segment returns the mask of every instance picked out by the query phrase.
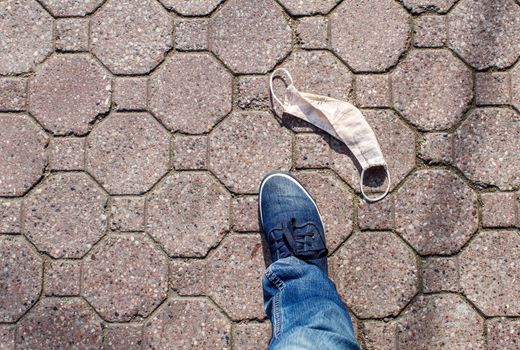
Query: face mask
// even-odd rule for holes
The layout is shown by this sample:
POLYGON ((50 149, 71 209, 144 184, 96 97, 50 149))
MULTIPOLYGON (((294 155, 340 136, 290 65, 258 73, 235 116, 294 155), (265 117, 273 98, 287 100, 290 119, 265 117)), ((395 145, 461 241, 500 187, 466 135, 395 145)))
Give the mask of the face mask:
POLYGON ((290 73, 286 69, 280 68, 274 71, 270 78, 270 88, 273 98, 284 108, 284 112, 306 121, 321 129, 346 144, 361 166, 360 183, 360 189, 364 198, 369 201, 378 201, 386 196, 390 187, 390 177, 387 164, 384 159, 381 148, 373 131, 365 119, 360 110, 350 103, 323 96, 299 92, 295 87, 290 73), (364 175, 367 170, 374 167, 384 167, 388 178, 388 183, 385 191, 380 197, 370 198, 365 194, 363 185, 364 175), (273 78, 278 71, 285 71, 291 83, 286 87, 286 94, 284 103, 275 95, 273 88, 273 78))

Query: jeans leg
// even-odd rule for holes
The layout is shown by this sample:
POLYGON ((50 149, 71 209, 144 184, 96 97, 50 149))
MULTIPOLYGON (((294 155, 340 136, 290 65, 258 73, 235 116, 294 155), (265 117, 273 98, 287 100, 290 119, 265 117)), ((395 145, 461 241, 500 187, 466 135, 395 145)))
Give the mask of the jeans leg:
POLYGON ((322 349, 333 350, 337 349, 346 350, 359 350, 355 337, 351 320, 346 307, 340 298, 333 283, 318 267, 307 263, 295 257, 288 257, 277 261, 268 268, 262 282, 264 294, 264 308, 272 324, 272 338, 268 350, 289 350, 322 349))

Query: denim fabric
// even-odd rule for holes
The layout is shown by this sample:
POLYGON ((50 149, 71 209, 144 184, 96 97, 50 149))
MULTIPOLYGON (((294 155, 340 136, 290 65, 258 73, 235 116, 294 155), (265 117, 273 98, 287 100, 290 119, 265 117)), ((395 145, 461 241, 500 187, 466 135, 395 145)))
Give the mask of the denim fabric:
POLYGON ((262 281, 264 294, 264 308, 272 324, 272 337, 268 350, 322 350, 334 350, 338 349, 347 350, 359 350, 354 333, 351 319, 346 307, 339 297, 334 284, 318 267, 292 256, 278 260, 269 266, 262 281))

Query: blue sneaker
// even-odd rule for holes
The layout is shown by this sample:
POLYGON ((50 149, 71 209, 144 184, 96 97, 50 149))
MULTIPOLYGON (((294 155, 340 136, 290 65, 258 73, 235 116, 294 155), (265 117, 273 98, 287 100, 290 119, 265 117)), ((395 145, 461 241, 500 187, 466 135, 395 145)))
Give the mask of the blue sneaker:
POLYGON ((327 275, 327 252, 323 223, 317 205, 310 195, 296 179, 287 173, 276 172, 267 175, 261 183, 259 193, 259 210, 261 227, 270 250, 272 262, 285 257, 294 256, 318 267, 327 275))

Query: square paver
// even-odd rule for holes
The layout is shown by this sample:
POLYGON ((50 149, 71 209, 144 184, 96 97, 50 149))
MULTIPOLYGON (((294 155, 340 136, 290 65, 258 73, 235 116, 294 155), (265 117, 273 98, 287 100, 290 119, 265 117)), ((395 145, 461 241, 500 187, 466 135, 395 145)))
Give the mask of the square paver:
POLYGON ((51 143, 51 150, 50 165, 53 170, 83 170, 84 166, 85 150, 84 152, 85 142, 85 138, 73 137, 66 137, 64 138, 54 138, 51 143))
POLYGON ((256 110, 267 109, 270 105, 269 78, 264 76, 241 76, 238 78, 237 91, 237 104, 240 109, 247 110, 251 109, 256 110))
POLYGON ((208 143, 207 136, 195 136, 175 135, 173 142, 173 164, 175 169, 180 170, 195 170, 206 169, 208 164, 208 143))
POLYGON ((21 207, 22 201, 18 199, 0 199, 0 233, 20 233, 21 227, 21 207))
POLYGON ((510 103, 511 97, 510 86, 511 84, 509 72, 493 72, 487 73, 476 73, 475 78, 476 101, 477 105, 497 105, 510 103))
POLYGON ((427 15, 415 18, 414 25, 414 30, 415 34, 414 39, 414 45, 418 47, 442 47, 445 43, 447 36, 446 20, 444 16, 439 16, 427 15))
POLYGON ((232 216, 233 230, 241 232, 258 232, 260 229, 259 225, 258 206, 258 196, 241 196, 233 198, 232 203, 232 216))
POLYGON ((26 78, 22 78, 0 77, 0 111, 20 111, 25 109, 26 103, 26 94, 27 80, 26 78))
POLYGON ((114 102, 118 110, 142 110, 146 109, 147 103, 147 79, 143 78, 119 78, 115 80, 114 91, 114 102))
POLYGON ((325 17, 303 17, 298 20, 297 25, 296 36, 297 40, 302 48, 309 49, 326 49, 328 46, 328 19, 325 17))
POLYGON ((182 51, 196 51, 207 50, 208 46, 208 19, 179 19, 175 21, 175 49, 182 51))
POLYGON ((88 51, 89 43, 89 18, 63 18, 56 21, 56 49, 60 51, 88 51))
POLYGON ((144 231, 144 213, 145 201, 143 197, 113 197, 111 203, 111 227, 113 230, 124 231, 144 231))
POLYGON ((384 75, 356 75, 356 101, 359 107, 388 107, 391 105, 390 96, 390 85, 388 76, 383 74, 384 75))
POLYGON ((481 194, 482 210, 482 222, 484 227, 510 227, 515 225, 515 193, 509 192, 494 192, 490 193, 485 193, 481 194))
POLYGON ((458 292, 461 290, 459 279, 459 268, 457 258, 445 258, 433 257, 431 258, 427 258, 423 260, 422 269, 423 289, 425 293, 445 291, 458 292))
POLYGON ((78 261, 66 260, 56 260, 46 264, 45 272, 46 276, 46 296, 75 296, 80 294, 81 265, 78 261))

